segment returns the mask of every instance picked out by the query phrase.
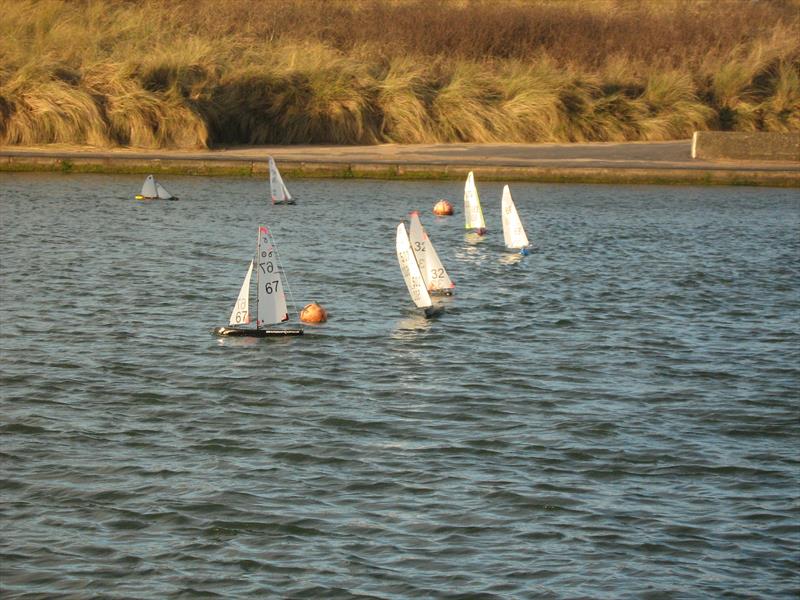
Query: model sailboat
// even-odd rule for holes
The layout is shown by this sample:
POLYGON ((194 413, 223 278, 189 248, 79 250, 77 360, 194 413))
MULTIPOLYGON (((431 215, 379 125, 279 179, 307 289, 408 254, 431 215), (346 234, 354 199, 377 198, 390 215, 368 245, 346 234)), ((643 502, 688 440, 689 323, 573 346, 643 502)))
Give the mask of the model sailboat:
POLYGON ((529 242, 524 230, 509 189, 508 185, 504 185, 501 206, 504 241, 507 248, 519 250, 521 254, 528 254, 529 242))
POLYGON ((410 224, 409 239, 411 247, 422 275, 423 280, 430 295, 452 295, 455 286, 449 277, 440 260, 432 242, 423 228, 417 211, 412 211, 410 215, 410 224))
POLYGON ((288 190, 275 163, 274 159, 270 155, 269 159, 270 187, 271 197, 273 204, 295 204, 295 202, 288 190))
POLYGON ((214 333, 225 336, 247 336, 256 337, 298 335, 303 335, 303 328, 271 328, 271 326, 289 321, 284 288, 288 283, 280 263, 274 240, 266 227, 259 227, 255 258, 251 261, 229 320, 229 326, 215 328, 214 333), (256 272, 256 314, 255 327, 249 326, 252 321, 250 310, 250 296, 251 278, 254 268, 256 272))
POLYGON ((466 180, 464 194, 465 218, 465 228, 474 230, 477 234, 482 235, 486 232, 486 228, 479 197, 474 180, 473 172, 470 171, 466 180))
POLYGON ((139 194, 134 197, 138 200, 152 200, 156 199, 173 200, 178 200, 178 198, 167 191, 152 175, 147 175, 140 194, 139 194))
POLYGON ((432 300, 426 286, 404 224, 400 223, 397 228, 396 235, 396 252, 402 274, 412 300, 417 307, 424 309, 426 316, 430 316, 435 312, 432 306, 432 300))

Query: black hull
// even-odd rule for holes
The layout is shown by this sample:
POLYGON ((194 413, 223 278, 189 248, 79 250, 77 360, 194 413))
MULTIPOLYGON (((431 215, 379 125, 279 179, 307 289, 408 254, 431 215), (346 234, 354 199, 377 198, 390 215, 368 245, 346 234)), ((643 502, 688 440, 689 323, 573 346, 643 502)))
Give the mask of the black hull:
POLYGON ((436 306, 431 306, 423 309, 424 316, 427 318, 435 318, 443 314, 444 310, 442 307, 436 306))
POLYGON ((255 337, 259 338, 268 337, 282 337, 303 335, 303 329, 261 329, 247 328, 225 327, 218 327, 213 330, 214 334, 227 337, 255 337))
POLYGON ((289 200, 291 201, 276 201, 272 203, 275 205, 294 205, 297 203, 293 200, 289 200))

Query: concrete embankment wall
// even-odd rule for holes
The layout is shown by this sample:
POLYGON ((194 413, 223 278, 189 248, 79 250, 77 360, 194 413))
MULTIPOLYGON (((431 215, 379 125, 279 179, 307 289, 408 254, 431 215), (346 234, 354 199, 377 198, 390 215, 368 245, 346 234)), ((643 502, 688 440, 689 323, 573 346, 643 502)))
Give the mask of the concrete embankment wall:
MULTIPOLYGON (((730 185, 800 187, 800 169, 722 169, 667 167, 649 168, 500 166, 475 166, 419 164, 383 164, 352 162, 312 162, 282 160, 281 171, 284 177, 334 178, 399 179, 417 180, 440 179, 463 180, 470 170, 481 180, 565 183, 730 185)), ((234 160, 115 158, 32 156, 22 156, 0 156, 0 172, 39 171, 74 173, 211 175, 268 177, 267 162, 248 159, 234 160)))
POLYGON ((692 158, 710 160, 800 161, 800 132, 784 133, 772 133, 758 132, 750 133, 738 132, 698 131, 693 134, 692 145, 692 158))
MULTIPOLYGON (((770 150, 770 160, 752 158, 720 160, 691 157, 690 139, 668 142, 515 145, 387 145, 369 146, 247 147, 189 151, 47 146, 41 147, 0 147, 0 173, 19 171, 60 171, 64 173, 116 173, 254 176, 267 177, 267 157, 273 153, 285 177, 371 178, 379 179, 463 179, 471 169, 481 180, 548 182, 631 184, 752 185, 800 187, 800 161, 786 160, 784 151, 770 150)), ((695 138, 695 152, 705 153, 714 132, 701 132, 695 138)), ((776 146, 773 141, 770 147, 789 148, 789 157, 798 140, 791 134, 776 146)), ((752 143, 744 150, 755 152, 752 143)))

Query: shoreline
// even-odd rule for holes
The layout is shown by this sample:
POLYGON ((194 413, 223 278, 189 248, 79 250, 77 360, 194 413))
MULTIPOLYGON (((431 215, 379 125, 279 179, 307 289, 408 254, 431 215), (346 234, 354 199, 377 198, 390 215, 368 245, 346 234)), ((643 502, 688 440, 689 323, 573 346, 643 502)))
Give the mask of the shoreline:
POLYGON ((688 185, 736 185, 786 187, 800 187, 800 162, 692 159, 692 140, 664 142, 591 143, 575 144, 461 144, 346 146, 314 145, 282 146, 244 146, 203 150, 153 150, 122 148, 109 149, 75 145, 7 146, 0 148, 0 172, 42 172, 128 174, 162 174, 266 177, 268 155, 274 157, 284 175, 294 177, 392 179, 461 179, 471 170, 483 180, 576 183, 688 185))

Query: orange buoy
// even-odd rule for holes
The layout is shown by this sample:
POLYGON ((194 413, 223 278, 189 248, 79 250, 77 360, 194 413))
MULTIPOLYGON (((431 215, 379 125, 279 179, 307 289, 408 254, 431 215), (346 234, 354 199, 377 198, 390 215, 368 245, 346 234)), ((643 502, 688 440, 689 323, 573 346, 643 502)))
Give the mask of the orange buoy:
POLYGON ((300 311, 300 320, 307 323, 322 323, 327 321, 327 311, 322 306, 315 302, 307 305, 300 311))
POLYGON ((440 199, 436 204, 433 209, 433 213, 438 216, 448 216, 453 215, 453 207, 451 203, 446 200, 440 199))

